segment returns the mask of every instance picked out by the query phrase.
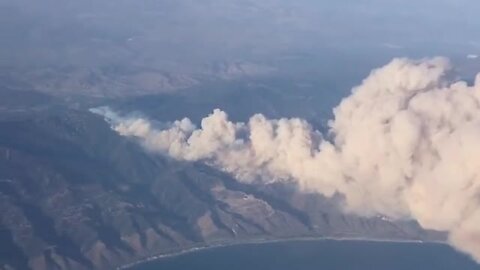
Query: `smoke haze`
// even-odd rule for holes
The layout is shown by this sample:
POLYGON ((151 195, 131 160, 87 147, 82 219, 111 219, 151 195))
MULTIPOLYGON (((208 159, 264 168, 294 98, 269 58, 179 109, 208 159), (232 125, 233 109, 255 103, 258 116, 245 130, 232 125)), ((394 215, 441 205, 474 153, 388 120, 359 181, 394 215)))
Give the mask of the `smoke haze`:
POLYGON ((341 195, 344 199, 344 210, 367 216, 379 214, 398 219, 416 219, 424 228, 449 231, 449 242, 457 248, 472 255, 476 260, 480 261, 480 142, 480 75, 472 86, 462 81, 453 81, 449 60, 442 58, 417 60, 395 59, 382 68, 375 70, 334 109, 334 119, 329 122, 330 134, 321 134, 303 119, 268 119, 261 114, 253 115, 247 123, 236 123, 229 121, 227 113, 217 109, 210 115, 204 118, 199 129, 188 118, 165 125, 161 125, 141 116, 120 116, 106 107, 91 110, 104 116, 119 134, 134 138, 149 151, 164 154, 180 160, 195 161, 200 160, 234 175, 241 181, 252 182, 294 181, 302 191, 320 193, 326 196, 341 195))

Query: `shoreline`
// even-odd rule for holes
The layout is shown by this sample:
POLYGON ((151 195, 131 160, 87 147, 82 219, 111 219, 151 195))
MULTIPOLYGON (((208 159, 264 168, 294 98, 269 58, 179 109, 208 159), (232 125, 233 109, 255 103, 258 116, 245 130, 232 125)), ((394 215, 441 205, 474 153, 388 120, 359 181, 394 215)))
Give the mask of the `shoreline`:
POLYGON ((255 239, 235 241, 229 243, 228 241, 215 243, 216 242, 202 244, 202 245, 187 247, 184 249, 178 251, 174 251, 156 255, 149 256, 134 262, 114 268, 117 270, 127 270, 139 265, 157 260, 179 256, 205 250, 235 246, 244 245, 266 244, 273 243, 293 242, 297 241, 301 242, 306 241, 349 241, 372 242, 399 243, 424 244, 432 244, 447 245, 447 243, 440 241, 429 241, 409 239, 396 239, 378 238, 356 237, 318 237, 311 236, 307 237, 297 237, 273 239, 255 239))

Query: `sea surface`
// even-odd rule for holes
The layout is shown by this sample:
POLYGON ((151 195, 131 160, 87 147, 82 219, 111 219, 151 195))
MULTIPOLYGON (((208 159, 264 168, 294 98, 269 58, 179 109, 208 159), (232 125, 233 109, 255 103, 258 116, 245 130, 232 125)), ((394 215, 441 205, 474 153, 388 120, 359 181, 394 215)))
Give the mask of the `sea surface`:
POLYGON ((401 243, 391 242, 317 240, 313 241, 298 241, 257 244, 246 244, 206 249, 171 257, 160 259, 133 267, 132 270, 256 270, 350 270, 473 270, 480 270, 480 266, 467 256, 458 252, 446 245, 426 243, 401 243))

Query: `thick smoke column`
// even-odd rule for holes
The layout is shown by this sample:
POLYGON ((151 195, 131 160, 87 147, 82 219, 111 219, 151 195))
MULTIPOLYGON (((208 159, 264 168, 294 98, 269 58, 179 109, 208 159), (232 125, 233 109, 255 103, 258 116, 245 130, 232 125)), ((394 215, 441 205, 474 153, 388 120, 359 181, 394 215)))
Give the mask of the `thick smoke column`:
POLYGON ((447 78, 450 68, 447 59, 440 58, 419 61, 396 59, 382 68, 375 70, 334 109, 334 119, 329 123, 333 141, 327 141, 305 121, 300 119, 288 119, 270 120, 261 115, 255 115, 246 123, 233 123, 229 121, 226 113, 218 110, 202 120, 201 128, 197 129, 188 118, 175 122, 165 128, 158 128, 148 120, 140 117, 119 117, 105 108, 94 109, 98 113, 103 114, 120 134, 136 138, 146 149, 183 160, 202 160, 235 175, 240 181, 295 181, 303 191, 318 192, 327 196, 338 194, 344 196, 344 210, 368 216, 379 214, 395 218, 414 218, 425 228, 448 231, 450 244, 480 260, 480 75, 472 87, 461 81, 452 82, 447 78))

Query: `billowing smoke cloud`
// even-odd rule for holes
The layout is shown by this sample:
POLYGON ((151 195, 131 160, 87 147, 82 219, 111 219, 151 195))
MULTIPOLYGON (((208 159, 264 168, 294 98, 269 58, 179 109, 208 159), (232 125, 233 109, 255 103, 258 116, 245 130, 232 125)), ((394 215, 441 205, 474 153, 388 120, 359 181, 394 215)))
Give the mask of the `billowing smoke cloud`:
POLYGON ((121 135, 135 137, 147 150, 165 154, 180 160, 201 160, 235 175, 240 181, 295 181, 302 190, 330 196, 338 193, 344 197, 345 210, 368 216, 379 214, 395 218, 414 218, 425 228, 448 231, 450 243, 459 249, 467 252, 480 262, 480 75, 472 87, 461 81, 453 82, 449 79, 450 66, 448 60, 440 58, 417 61, 397 58, 382 68, 375 70, 334 109, 334 118, 330 123, 331 140, 326 140, 305 121, 299 118, 272 120, 256 114, 246 123, 232 123, 225 112, 217 110, 202 120, 200 128, 196 128, 189 119, 183 119, 163 128, 142 117, 119 117, 105 108, 95 109, 97 113, 103 114, 121 135))

